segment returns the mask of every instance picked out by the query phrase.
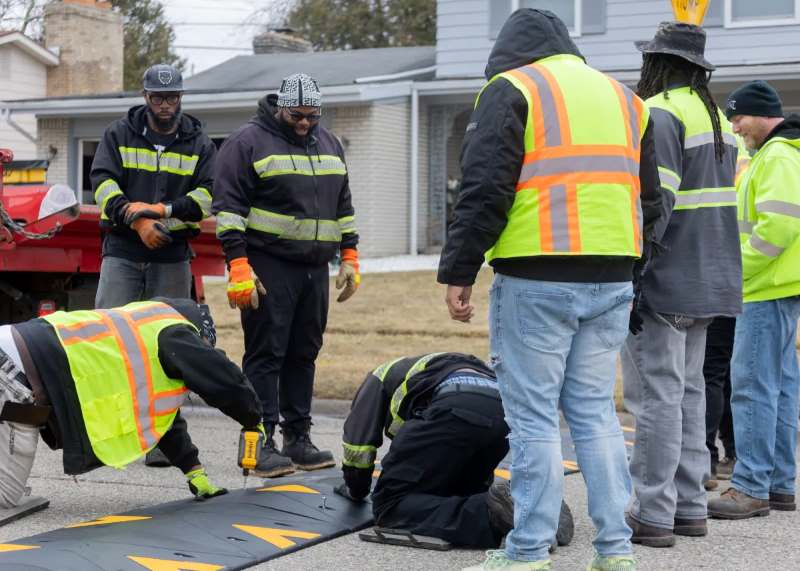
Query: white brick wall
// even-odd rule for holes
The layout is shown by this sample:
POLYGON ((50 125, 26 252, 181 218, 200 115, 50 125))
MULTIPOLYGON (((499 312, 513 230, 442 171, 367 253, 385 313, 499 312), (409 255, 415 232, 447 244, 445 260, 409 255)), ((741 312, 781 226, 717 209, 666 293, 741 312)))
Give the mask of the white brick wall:
POLYGON ((68 175, 69 119, 38 119, 38 127, 39 139, 37 153, 40 158, 47 158, 51 156, 51 146, 58 150, 51 159, 47 174, 47 184, 63 183, 68 184, 68 175))

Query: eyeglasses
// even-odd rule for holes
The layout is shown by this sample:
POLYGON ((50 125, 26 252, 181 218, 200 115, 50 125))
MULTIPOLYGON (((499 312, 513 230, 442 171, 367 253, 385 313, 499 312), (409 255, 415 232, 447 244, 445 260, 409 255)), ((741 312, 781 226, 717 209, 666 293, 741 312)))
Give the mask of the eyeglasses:
POLYGON ((305 114, 300 112, 287 109, 287 111, 292 120, 296 122, 302 121, 304 119, 308 120, 311 124, 319 121, 321 117, 321 113, 313 113, 305 114))
POLYGON ((148 96, 151 103, 155 105, 161 105, 165 100, 169 105, 174 105, 178 103, 181 98, 181 94, 171 94, 165 95, 154 93, 149 93, 148 96))

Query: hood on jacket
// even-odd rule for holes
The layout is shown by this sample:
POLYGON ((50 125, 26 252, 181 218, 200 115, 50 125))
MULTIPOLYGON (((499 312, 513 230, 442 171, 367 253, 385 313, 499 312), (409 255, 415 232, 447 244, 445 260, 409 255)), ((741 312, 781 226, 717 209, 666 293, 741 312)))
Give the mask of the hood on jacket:
POLYGON ((584 58, 572 40, 564 23, 554 14, 547 10, 525 8, 513 12, 500 31, 487 63, 485 74, 487 80, 500 73, 530 64, 540 59, 559 54, 570 54, 584 58))
MULTIPOLYGON (((202 131, 202 124, 200 120, 189 114, 181 111, 179 119, 178 131, 180 140, 189 140, 198 136, 202 131)), ((146 116, 147 112, 147 106, 143 104, 130 108, 125 119, 126 125, 137 134, 142 134, 147 124, 146 116)))
POLYGON ((765 143, 775 137, 783 137, 787 139, 800 139, 800 115, 796 114, 790 114, 770 132, 765 141, 765 143))
POLYGON ((307 136, 301 137, 296 134, 293 128, 279 120, 275 116, 278 111, 277 102, 278 97, 277 94, 268 94, 261 98, 258 103, 257 115, 250 122, 260 126, 269 132, 281 137, 292 144, 305 147, 307 142, 310 146, 316 145, 316 138, 315 133, 319 124, 312 125, 307 136))
POLYGON ((205 339, 213 348, 216 343, 216 331, 213 319, 207 306, 198 304, 191 299, 156 297, 152 301, 166 304, 172 307, 197 328, 200 334, 201 338, 205 339))

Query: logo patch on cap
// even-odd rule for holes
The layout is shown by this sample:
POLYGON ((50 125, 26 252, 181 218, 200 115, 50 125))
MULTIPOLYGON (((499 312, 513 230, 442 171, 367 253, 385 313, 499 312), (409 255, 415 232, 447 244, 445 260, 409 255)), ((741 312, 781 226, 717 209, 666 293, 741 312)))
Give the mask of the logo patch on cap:
POLYGON ((728 101, 728 107, 733 110, 737 109, 736 108, 736 100, 732 99, 728 101))
POLYGON ((171 70, 158 70, 158 79, 162 85, 168 85, 172 82, 173 78, 171 70))

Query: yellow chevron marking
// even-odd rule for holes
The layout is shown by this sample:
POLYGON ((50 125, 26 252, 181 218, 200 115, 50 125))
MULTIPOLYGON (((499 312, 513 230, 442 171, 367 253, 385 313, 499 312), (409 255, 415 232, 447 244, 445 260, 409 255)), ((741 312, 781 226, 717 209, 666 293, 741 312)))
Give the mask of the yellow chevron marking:
POLYGON ((305 486, 293 484, 286 484, 284 485, 280 485, 257 489, 256 491, 261 492, 287 492, 311 494, 320 494, 320 492, 316 490, 309 488, 305 486))
POLYGON ((123 523, 153 519, 151 516, 126 516, 122 515, 118 516, 111 515, 113 516, 104 516, 91 521, 68 525, 66 528, 75 528, 86 527, 119 523, 123 523))
POLYGON ((224 566, 213 564, 195 562, 168 560, 153 558, 128 556, 129 559, 151 571, 216 571, 224 569, 224 566))
POLYGON ((0 544, 0 553, 4 553, 20 551, 36 549, 40 548, 40 546, 33 546, 14 544, 0 544))
POLYGON ((278 529, 234 524, 234 527, 244 532, 259 538, 281 549, 285 549, 296 545, 296 543, 287 538, 304 539, 314 539, 320 536, 320 534, 295 530, 278 529))

